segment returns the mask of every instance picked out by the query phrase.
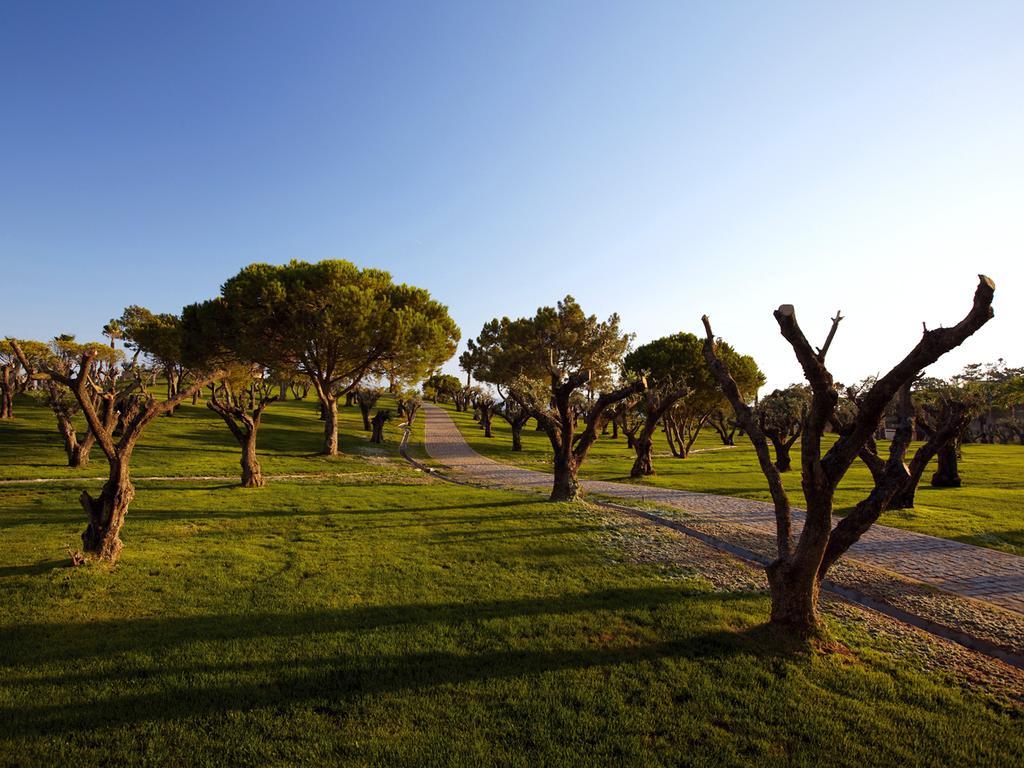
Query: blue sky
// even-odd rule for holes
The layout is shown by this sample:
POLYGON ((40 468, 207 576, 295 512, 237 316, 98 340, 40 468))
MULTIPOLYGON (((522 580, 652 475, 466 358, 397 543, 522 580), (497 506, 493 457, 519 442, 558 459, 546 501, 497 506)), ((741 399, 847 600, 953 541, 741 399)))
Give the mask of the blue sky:
POLYGON ((215 294, 223 280, 249 262, 339 258, 390 270, 397 279, 426 287, 448 306, 468 338, 491 316, 526 314, 571 292, 589 312, 618 314, 640 342, 682 329, 697 332, 705 311, 723 336, 758 359, 774 387, 799 379, 799 371, 770 314, 779 303, 793 303, 811 340, 820 342, 837 307, 847 315, 830 357, 837 377, 851 381, 889 366, 916 341, 922 324, 952 323, 965 312, 980 270, 997 280, 996 320, 933 372, 949 373, 966 362, 1004 357, 1024 365, 1024 45, 1024 4, 1017 3, 440 3, 71 3, 41 1, 0 5, 0 334, 42 338, 68 331, 90 339, 130 302, 167 312, 215 294))

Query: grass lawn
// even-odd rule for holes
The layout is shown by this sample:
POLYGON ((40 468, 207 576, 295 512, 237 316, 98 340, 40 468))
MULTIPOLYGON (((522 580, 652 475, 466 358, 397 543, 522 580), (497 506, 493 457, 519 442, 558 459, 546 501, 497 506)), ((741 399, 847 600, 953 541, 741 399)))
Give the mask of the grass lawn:
MULTIPOLYGON (((934 468, 930 466, 918 491, 914 510, 887 511, 879 521, 883 524, 1024 555, 1024 445, 964 445, 960 472, 965 484, 959 489, 933 489, 927 482, 934 468)), ((709 428, 699 436, 694 453, 684 460, 672 458, 660 430, 656 435, 654 464, 657 475, 637 481, 628 477, 635 455, 627 446, 624 436, 612 441, 610 431, 596 442, 581 470, 585 478, 622 482, 638 482, 656 486, 727 495, 770 501, 770 495, 749 440, 737 435, 735 448, 724 449, 716 433, 709 428)), ((523 433, 523 452, 511 452, 511 430, 505 421, 495 417, 492 428, 493 439, 487 439, 469 414, 455 412, 454 407, 446 406, 468 441, 477 451, 494 459, 533 469, 550 469, 553 454, 545 434, 534 430, 532 420, 523 433)), ((871 490, 871 479, 868 471, 858 460, 836 492, 837 509, 841 512, 851 508, 871 490)), ((785 484, 795 504, 801 506, 799 442, 792 449, 793 470, 783 475, 785 484)))
MULTIPOLYGON (((851 653, 809 655, 781 650, 756 629, 767 615, 767 597, 757 592, 714 592, 706 582, 626 561, 609 548, 605 526, 584 507, 546 504, 521 495, 472 489, 428 480, 393 457, 397 429, 379 457, 354 455, 368 450, 355 409, 343 409, 343 458, 314 458, 320 425, 309 402, 272 407, 261 445, 266 472, 348 472, 342 478, 272 482, 266 489, 244 490, 222 481, 141 481, 123 533, 125 552, 117 567, 64 567, 63 547, 76 544, 85 520, 76 496, 96 481, 0 487, 0 523, 6 537, 0 567, 0 765, 330 765, 334 764, 543 765, 1014 765, 1024 761, 1023 709, 955 686, 882 649, 862 626, 833 621, 832 631, 851 653)), ((159 420, 136 455, 135 474, 236 474, 237 450, 224 427, 203 409, 185 408, 178 417, 159 420)), ((19 422, 0 423, 0 476, 69 476, 45 412, 20 403, 19 422)), ((101 474, 105 463, 99 451, 84 475, 101 474)))

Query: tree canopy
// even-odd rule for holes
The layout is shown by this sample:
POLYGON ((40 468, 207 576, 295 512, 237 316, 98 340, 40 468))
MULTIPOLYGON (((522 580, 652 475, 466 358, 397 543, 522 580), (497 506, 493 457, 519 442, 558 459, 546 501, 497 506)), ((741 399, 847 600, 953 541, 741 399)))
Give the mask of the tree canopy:
POLYGON ((293 261, 285 265, 252 264, 224 283, 221 296, 244 321, 238 344, 242 353, 267 367, 295 369, 309 377, 325 410, 325 454, 337 453, 336 398, 355 387, 366 375, 375 374, 408 382, 417 381, 450 357, 461 335, 445 306, 433 300, 425 289, 394 283, 387 271, 359 268, 345 260, 313 262, 293 261))

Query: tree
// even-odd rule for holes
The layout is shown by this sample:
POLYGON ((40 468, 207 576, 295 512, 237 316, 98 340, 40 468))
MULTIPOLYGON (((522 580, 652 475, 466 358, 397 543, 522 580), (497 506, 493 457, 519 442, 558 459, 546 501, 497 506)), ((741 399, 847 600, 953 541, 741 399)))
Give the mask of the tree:
POLYGON ((219 382, 210 385, 210 397, 206 405, 221 417, 242 448, 240 485, 245 488, 258 488, 266 485, 257 454, 257 437, 264 411, 280 397, 271 393, 270 383, 257 366, 236 365, 229 369, 226 376, 219 382))
POLYGON ((398 412, 405 417, 407 426, 411 427, 414 421, 416 415, 422 406, 423 402, 423 398, 417 391, 410 389, 400 394, 398 400, 398 412))
POLYGON ((775 465, 779 472, 788 472, 791 468, 790 449, 799 437, 802 431, 808 405, 808 393, 806 387, 799 385, 792 385, 784 389, 777 389, 761 399, 756 408, 756 414, 761 430, 771 442, 775 450, 776 458, 775 465))
POLYGON ((0 348, 0 419, 14 419, 13 399, 18 387, 18 373, 20 364, 12 349, 0 348))
POLYGON ((361 386, 351 390, 354 402, 358 405, 363 421, 363 427, 365 431, 371 431, 371 426, 369 413, 379 400, 383 393, 382 389, 378 387, 373 387, 361 386))
POLYGON ((311 263, 295 261, 283 266, 252 264, 224 283, 222 294, 229 303, 242 307, 251 323, 248 337, 253 340, 252 353, 263 366, 287 366, 300 371, 312 382, 325 416, 324 455, 335 455, 338 451, 337 399, 355 388, 367 376, 400 369, 407 375, 416 367, 425 374, 445 361, 454 351, 460 335, 445 306, 431 299, 427 290, 393 282, 389 273, 374 269, 361 269, 343 259, 311 263))
MULTIPOLYGON (((88 351, 94 352, 94 376, 100 383, 100 389, 105 390, 110 380, 115 380, 120 374, 116 366, 122 357, 121 353, 105 345, 96 343, 80 344, 75 341, 74 336, 57 336, 49 344, 33 341, 19 341, 20 348, 35 369, 52 368, 67 376, 75 375, 82 356, 88 351)), ((96 438, 88 426, 84 436, 79 435, 74 419, 80 410, 76 399, 68 388, 53 377, 44 374, 39 377, 38 395, 54 414, 70 468, 87 466, 96 438)), ((105 421, 111 417, 105 403, 97 392, 92 392, 94 405, 105 421)))
POLYGON ((529 411, 524 407, 513 399, 506 397, 500 404, 497 409, 497 413, 509 423, 512 434, 512 451, 522 451, 522 429, 527 423, 530 417, 529 411))
POLYGON ((425 396, 435 403, 443 403, 452 402, 457 394, 462 388, 461 381, 455 376, 448 374, 434 373, 423 382, 423 391, 425 396))
POLYGON ((371 421, 372 430, 370 442, 377 444, 383 443, 383 432, 384 424, 391 419, 391 412, 388 408, 382 410, 378 410, 371 421))
POLYGON ((823 455, 822 438, 835 413, 839 399, 836 385, 824 361, 842 316, 837 313, 824 345, 815 351, 799 326, 793 305, 782 305, 774 314, 782 334, 792 348, 812 391, 801 439, 801 467, 806 516, 802 531, 795 545, 791 538, 792 511, 779 471, 771 461, 768 442, 751 408, 745 403, 726 364, 716 355, 716 342, 708 317, 703 318, 706 335, 703 353, 754 447, 772 496, 776 522, 777 558, 766 567, 771 595, 771 624, 805 637, 818 630, 817 602, 819 587, 829 568, 871 527, 906 481, 907 469, 902 460, 890 461, 867 497, 832 528, 833 499, 836 488, 875 431, 886 407, 897 393, 917 377, 921 371, 970 337, 992 317, 993 281, 981 275, 971 310, 955 327, 926 330, 914 348, 860 398, 857 414, 842 430, 830 448, 823 455))
POLYGON ((115 318, 111 320, 102 327, 102 335, 109 339, 109 345, 111 349, 115 349, 115 341, 124 338, 124 331, 120 320, 115 318))
POLYGON ((258 488, 266 485, 257 454, 257 441, 263 415, 267 408, 281 397, 272 393, 274 376, 254 359, 249 331, 249 318, 244 307, 229 302, 222 296, 205 302, 188 306, 182 311, 182 358, 185 364, 198 370, 221 369, 225 375, 209 385, 210 395, 206 406, 221 418, 241 448, 241 487, 258 488))
MULTIPOLYGON (((124 310, 121 318, 106 325, 106 331, 121 335, 127 348, 141 352, 154 362, 165 378, 167 398, 173 398, 178 392, 187 373, 182 357, 182 321, 180 316, 170 313, 156 314, 141 306, 131 305, 124 310)), ((166 414, 173 415, 173 406, 166 414)))
POLYGON ((105 383, 96 377, 94 364, 98 355, 97 350, 91 348, 84 351, 73 372, 65 373, 47 365, 36 366, 30 362, 16 341, 9 340, 24 368, 33 376, 46 375, 69 389, 76 399, 90 429, 108 460, 108 477, 97 499, 84 490, 79 499, 88 516, 89 523, 82 535, 84 552, 101 560, 117 562, 123 546, 119 536, 130 504, 136 493, 130 475, 130 461, 134 448, 149 424, 198 390, 223 376, 222 371, 214 371, 201 376, 191 387, 161 401, 156 399, 147 391, 144 378, 140 375, 122 385, 123 379, 110 377, 105 383), (116 438, 114 434, 118 411, 130 408, 120 437, 116 438), (94 396, 98 393, 105 405, 102 410, 96 407, 94 396), (134 389, 141 390, 142 400, 133 397, 134 389))
MULTIPOLYGON (((647 376, 648 389, 634 404, 642 415, 637 428, 627 433, 637 456, 630 473, 633 478, 654 474, 652 458, 654 434, 658 424, 668 417, 665 429, 674 453, 678 450, 683 457, 688 454, 702 426, 722 402, 722 394, 703 360, 701 339, 690 333, 678 333, 642 345, 625 356, 624 368, 629 376, 647 376)), ((722 344, 719 353, 731 363, 739 378, 741 389, 749 397, 765 380, 752 358, 738 355, 730 346, 722 344)))
POLYGON ((619 367, 632 337, 620 331, 618 316, 614 314, 605 321, 586 315, 573 297, 568 296, 553 307, 542 307, 530 318, 492 320, 486 324, 474 344, 475 355, 473 374, 478 380, 492 383, 536 419, 547 435, 554 451, 554 471, 551 501, 569 501, 579 497, 578 471, 609 416, 608 408, 645 388, 647 384, 641 379, 613 389, 614 374, 619 367), (607 389, 589 405, 579 397, 582 388, 596 391, 607 389), (585 423, 581 432, 576 432, 580 418, 585 423))
POLYGON ((727 446, 731 447, 735 445, 735 434, 738 428, 738 424, 735 420, 726 410, 719 408, 712 412, 708 422, 719 436, 723 446, 727 446))
POLYGON ((474 400, 474 407, 479 415, 480 424, 479 425, 484 431, 485 438, 492 438, 492 421, 493 415, 498 406, 498 401, 493 398, 489 393, 480 391, 476 396, 474 400))

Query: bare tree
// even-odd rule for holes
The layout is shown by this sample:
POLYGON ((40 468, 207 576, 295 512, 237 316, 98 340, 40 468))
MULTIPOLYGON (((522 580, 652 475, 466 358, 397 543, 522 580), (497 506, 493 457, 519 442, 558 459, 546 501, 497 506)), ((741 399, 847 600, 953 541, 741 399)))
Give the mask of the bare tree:
POLYGON ((835 412, 839 398, 833 379, 824 362, 841 316, 836 314, 826 344, 815 351, 799 327, 793 305, 782 305, 774 314, 782 335, 789 342, 812 390, 801 442, 802 487, 806 503, 805 523, 797 542, 792 541, 792 509, 779 472, 771 460, 767 439, 749 406, 744 402, 726 365, 716 354, 716 341, 708 318, 704 316, 706 360, 732 405, 738 420, 753 444, 773 500, 776 523, 777 557, 767 568, 771 597, 771 624, 805 636, 818 629, 817 602, 820 583, 829 569, 871 526, 906 482, 908 470, 901 458, 888 462, 868 496, 832 528, 833 497, 837 486, 874 433, 887 405, 898 392, 930 365, 971 336, 993 316, 994 282, 981 275, 970 312, 952 328, 925 329, 922 338, 906 357, 875 382, 860 400, 858 411, 823 456, 822 437, 835 412))

